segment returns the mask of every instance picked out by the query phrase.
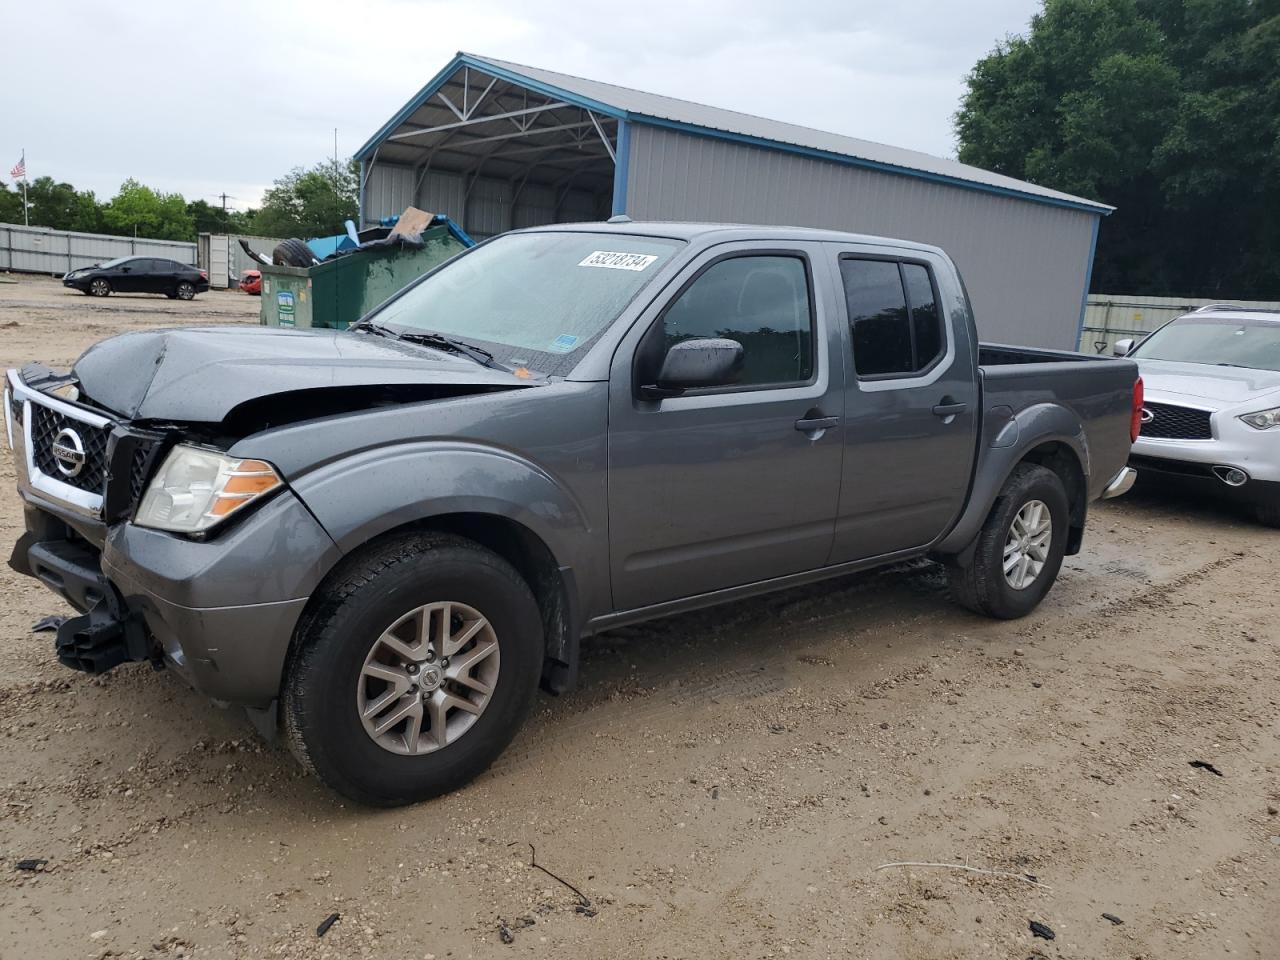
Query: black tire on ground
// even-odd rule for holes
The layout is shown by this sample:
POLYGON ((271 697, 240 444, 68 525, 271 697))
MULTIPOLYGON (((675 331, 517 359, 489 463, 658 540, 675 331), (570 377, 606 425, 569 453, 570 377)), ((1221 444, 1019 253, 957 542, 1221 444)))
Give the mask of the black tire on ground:
POLYGON ((952 597, 959 604, 977 613, 1000 619, 1015 619, 1029 614, 1041 601, 1056 580, 1063 559, 1067 539, 1069 506, 1064 486, 1059 476, 1047 468, 1034 464, 1024 463, 1015 468, 995 502, 978 536, 976 549, 969 563, 948 565, 948 573, 952 597), (1031 582, 1020 589, 1013 587, 1004 570, 1005 551, 1013 523, 1022 508, 1037 500, 1048 507, 1050 522, 1050 539, 1043 567, 1031 582))
POLYGON ((177 284, 174 292, 177 298, 183 300, 192 300, 196 294, 196 289, 193 283, 184 281, 177 284))
POLYGON ((356 556, 324 590, 318 606, 304 617, 286 669, 281 700, 282 723, 287 741, 298 760, 328 786, 353 801, 374 806, 395 806, 417 802, 459 788, 484 771, 511 741, 530 707, 541 671, 544 646, 539 608, 527 584, 504 559, 467 539, 441 534, 416 534, 397 537, 356 556), (367 733, 356 703, 366 657, 393 623, 420 606, 445 601, 469 606, 488 620, 498 645, 498 671, 487 704, 471 726, 446 745, 420 755, 391 752, 367 733))
POLYGON ((1258 504, 1254 506, 1254 515, 1256 520, 1267 527, 1280 528, 1280 504, 1258 504))
POLYGON ((109 281, 103 278, 97 278, 90 282, 89 292, 93 295, 99 297, 107 297, 112 291, 109 281))
POLYGON ((315 262, 314 254, 304 241, 296 238, 290 238, 282 241, 274 247, 272 260, 275 265, 283 265, 301 267, 311 267, 315 262))

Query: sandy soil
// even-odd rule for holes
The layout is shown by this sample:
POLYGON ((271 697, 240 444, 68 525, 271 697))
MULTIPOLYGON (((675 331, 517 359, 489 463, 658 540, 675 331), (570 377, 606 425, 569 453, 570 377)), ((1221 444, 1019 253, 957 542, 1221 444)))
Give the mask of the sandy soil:
MULTIPOLYGON (((132 665, 97 681, 57 666, 49 635, 28 632, 35 619, 65 610, 47 590, 4 569, 0 635, 0 958, 557 957, 1169 958, 1279 956, 1280 836, 1280 625, 1275 580, 1278 535, 1209 505, 1142 493, 1095 509, 1083 555, 1068 560, 1060 582, 1038 613, 1017 623, 988 622, 950 606, 937 568, 921 563, 607 634, 587 643, 580 691, 562 700, 541 696, 528 726, 489 774, 457 794, 413 808, 379 813, 344 805, 302 774, 285 751, 260 742, 240 713, 217 709, 167 675, 132 665), (1037 877, 1040 884, 943 868, 876 866, 895 861, 939 861, 1037 877), (529 862, 535 844, 538 863, 576 886, 591 905, 529 862), (14 869, 20 858, 48 859, 36 874, 14 869), (1031 936, 1032 919, 1056 932, 1053 942, 1031 936), (335 911, 341 918, 319 939, 316 926, 335 911), (1209 761, 1223 776, 1188 764, 1209 761)), ((252 321, 257 301, 234 293, 207 294, 188 304, 138 297, 97 301, 28 278, 0 288, 1 359, 67 364, 89 343, 119 331, 160 324, 252 321)), ((0 496, 0 540, 10 543, 22 523, 16 495, 0 496)), ((0 487, 14 483, 6 458, 0 487)))

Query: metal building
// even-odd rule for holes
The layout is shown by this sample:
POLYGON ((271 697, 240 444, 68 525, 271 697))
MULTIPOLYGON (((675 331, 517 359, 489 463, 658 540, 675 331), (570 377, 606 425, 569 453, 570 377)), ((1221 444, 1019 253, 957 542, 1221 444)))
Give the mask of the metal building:
POLYGON ((966 279, 983 339, 1074 350, 1078 341, 1100 220, 1112 207, 927 154, 461 52, 356 153, 361 166, 360 218, 366 224, 413 206, 450 216, 478 239, 518 227, 628 215, 637 220, 696 220, 816 226, 928 242, 947 249, 966 279))

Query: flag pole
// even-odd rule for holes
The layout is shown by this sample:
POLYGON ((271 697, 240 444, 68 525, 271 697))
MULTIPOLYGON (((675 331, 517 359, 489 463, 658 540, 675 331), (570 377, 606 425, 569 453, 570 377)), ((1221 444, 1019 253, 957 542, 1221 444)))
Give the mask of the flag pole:
POLYGON ((25 162, 25 147, 22 151, 21 161, 23 172, 23 181, 22 179, 23 192, 24 227, 29 227, 29 211, 27 199, 27 176, 25 162))

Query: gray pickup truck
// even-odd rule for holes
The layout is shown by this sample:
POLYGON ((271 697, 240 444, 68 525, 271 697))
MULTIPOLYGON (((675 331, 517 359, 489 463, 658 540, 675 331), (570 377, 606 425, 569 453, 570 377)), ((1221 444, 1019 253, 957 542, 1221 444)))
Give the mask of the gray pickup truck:
POLYGON ((821 230, 629 222, 548 227, 505 234, 454 258, 342 332, 229 327, 130 333, 92 347, 64 374, 36 365, 9 371, 4 405, 27 524, 10 564, 45 583, 80 612, 57 629, 56 654, 66 666, 98 673, 130 660, 169 666, 214 700, 245 706, 264 731, 282 730, 299 759, 332 788, 362 803, 400 805, 456 788, 484 770, 514 736, 539 684, 560 693, 575 683, 580 638, 609 628, 925 555, 946 564, 956 600, 975 611, 1004 619, 1028 614, 1052 586, 1064 556, 1080 549, 1089 502, 1126 491, 1142 386, 1133 361, 978 344, 970 303, 952 262, 935 246, 821 230))

